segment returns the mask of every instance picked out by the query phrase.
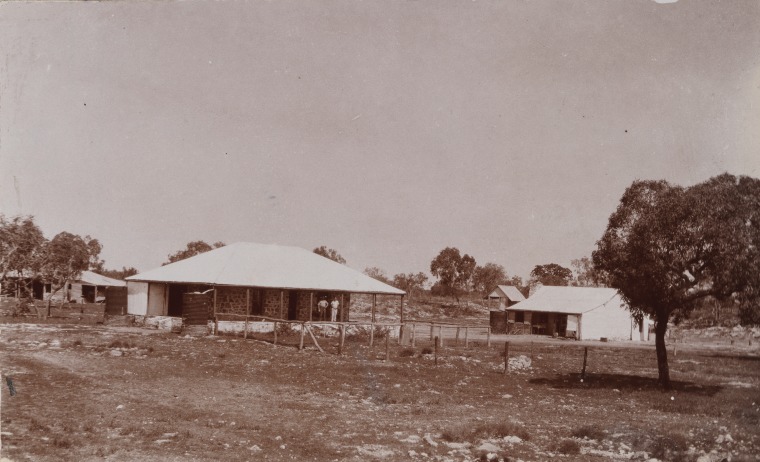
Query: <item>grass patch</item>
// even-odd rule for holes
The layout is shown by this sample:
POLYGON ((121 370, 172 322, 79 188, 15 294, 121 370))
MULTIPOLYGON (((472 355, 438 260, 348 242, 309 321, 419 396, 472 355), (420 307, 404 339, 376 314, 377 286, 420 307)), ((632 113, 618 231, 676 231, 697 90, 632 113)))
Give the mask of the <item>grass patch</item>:
POLYGON ((580 444, 576 441, 572 439, 564 439, 558 443, 554 449, 554 451, 567 455, 576 455, 580 454, 581 450, 580 444))
POLYGON ((470 425, 462 424, 447 429, 442 432, 442 439, 448 442, 465 442, 477 439, 500 438, 508 436, 516 436, 526 441, 530 439, 530 435, 528 431, 520 425, 513 422, 506 421, 495 423, 482 423, 474 427, 470 425))
POLYGON ((604 431, 600 427, 596 425, 585 425, 576 429, 572 432, 572 436, 576 438, 593 440, 600 441, 604 440, 606 435, 604 431))

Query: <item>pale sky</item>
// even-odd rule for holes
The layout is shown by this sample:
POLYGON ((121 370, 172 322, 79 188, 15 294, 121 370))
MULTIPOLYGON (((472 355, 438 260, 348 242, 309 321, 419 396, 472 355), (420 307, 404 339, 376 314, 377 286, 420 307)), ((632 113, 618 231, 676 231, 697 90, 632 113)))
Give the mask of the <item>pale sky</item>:
POLYGON ((152 269, 191 240, 276 243, 310 249, 322 245, 337 249, 357 271, 375 265, 388 273, 428 271, 431 260, 446 246, 455 246, 481 263, 501 263, 509 273, 526 277, 534 265, 555 262, 569 267, 570 260, 591 254, 624 190, 634 179, 663 179, 686 186, 724 172, 760 177, 760 1, 656 2, 648 0, 592 1, 218 1, 169 2, 22 2, 0 5, 0 214, 32 214, 48 238, 63 230, 100 239, 107 268, 152 269))

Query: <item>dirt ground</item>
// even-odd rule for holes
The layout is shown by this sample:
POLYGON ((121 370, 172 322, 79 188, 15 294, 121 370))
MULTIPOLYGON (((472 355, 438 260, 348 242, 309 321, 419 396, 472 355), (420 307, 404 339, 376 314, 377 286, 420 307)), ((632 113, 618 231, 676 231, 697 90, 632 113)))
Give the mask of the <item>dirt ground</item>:
POLYGON ((509 339, 510 372, 504 375, 504 337, 494 337, 490 349, 482 341, 467 348, 448 341, 435 360, 429 340, 421 335, 413 349, 388 342, 389 359, 383 337, 371 349, 365 336, 348 337, 342 356, 337 355, 338 338, 317 338, 325 353, 319 353, 310 341, 304 351, 298 351, 298 335, 281 333, 276 347, 269 333, 245 340, 234 337, 189 337, 152 330, 109 326, 0 323, 0 362, 2 369, 2 456, 12 460, 150 460, 393 461, 550 460, 585 461, 618 460, 760 460, 760 357, 756 346, 679 344, 677 356, 670 355, 671 371, 677 390, 665 394, 656 387, 657 365, 652 345, 611 344, 525 337, 509 339), (580 376, 585 346, 588 350, 587 376, 582 382, 580 376))

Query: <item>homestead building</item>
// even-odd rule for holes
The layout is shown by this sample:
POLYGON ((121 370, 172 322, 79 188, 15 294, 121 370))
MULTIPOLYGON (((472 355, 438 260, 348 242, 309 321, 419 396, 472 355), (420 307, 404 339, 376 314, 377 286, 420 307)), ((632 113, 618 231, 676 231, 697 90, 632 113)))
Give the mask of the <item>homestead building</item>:
POLYGON ((502 311, 506 310, 509 307, 526 299, 521 292, 515 287, 510 285, 498 285, 487 297, 488 301, 498 302, 498 309, 502 311))
POLYGON ((529 298, 507 308, 507 332, 532 334, 574 338, 580 340, 648 340, 650 320, 645 316, 642 322, 638 322, 632 315, 622 298, 616 289, 608 288, 552 286, 542 286, 529 298))
POLYGON ((320 300, 339 301, 337 321, 350 321, 351 294, 399 295, 402 321, 404 291, 392 287, 348 267, 304 249, 287 246, 240 242, 216 249, 127 278, 128 313, 132 315, 184 317, 191 324, 204 324, 210 319, 227 317, 233 320, 242 320, 246 315, 294 321, 325 321, 330 319, 329 313, 319 307, 320 300))

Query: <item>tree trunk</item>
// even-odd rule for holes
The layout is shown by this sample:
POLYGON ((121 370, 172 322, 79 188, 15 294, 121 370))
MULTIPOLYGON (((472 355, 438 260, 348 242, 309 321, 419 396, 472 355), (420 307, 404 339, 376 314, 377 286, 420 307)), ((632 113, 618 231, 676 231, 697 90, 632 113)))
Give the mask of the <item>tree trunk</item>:
POLYGON ((667 329, 669 314, 659 311, 656 314, 655 328, 656 340, 656 351, 658 366, 658 382, 663 389, 668 390, 672 389, 669 374, 669 370, 665 340, 665 336, 667 329))

